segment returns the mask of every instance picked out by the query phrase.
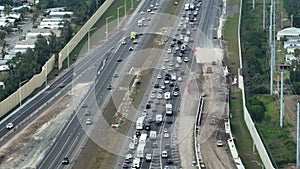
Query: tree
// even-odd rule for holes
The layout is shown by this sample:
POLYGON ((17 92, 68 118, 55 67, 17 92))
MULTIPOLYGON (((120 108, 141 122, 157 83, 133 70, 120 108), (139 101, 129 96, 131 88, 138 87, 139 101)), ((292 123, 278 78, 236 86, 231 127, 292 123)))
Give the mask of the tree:
POLYGON ((65 21, 64 24, 64 26, 61 30, 61 43, 62 41, 64 45, 65 44, 70 41, 73 36, 73 29, 70 22, 69 21, 65 21))
POLYGON ((265 112, 264 108, 260 105, 252 105, 251 104, 250 109, 251 114, 255 121, 261 121, 263 120, 265 116, 265 112))
POLYGON ((37 63, 40 67, 45 64, 45 63, 49 58, 51 51, 46 38, 40 35, 39 34, 35 43, 34 55, 35 59, 37 62, 37 63))
POLYGON ((3 38, 1 41, 0 39, 1 49, 1 58, 3 59, 6 53, 6 49, 9 45, 3 38))
POLYGON ((50 51, 51 49, 51 54, 58 54, 60 50, 61 47, 57 37, 56 36, 52 31, 50 36, 49 34, 48 40, 49 44, 50 51))
POLYGON ((295 49, 294 51, 294 55, 299 61, 300 57, 300 49, 295 49))

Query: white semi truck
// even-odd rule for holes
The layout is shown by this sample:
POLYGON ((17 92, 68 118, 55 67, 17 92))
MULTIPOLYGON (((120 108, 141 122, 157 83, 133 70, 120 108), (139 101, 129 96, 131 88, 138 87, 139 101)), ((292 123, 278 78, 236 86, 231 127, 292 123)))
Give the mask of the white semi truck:
POLYGON ((145 144, 139 143, 139 144, 137 148, 137 157, 139 158, 143 158, 144 156, 144 152, 145 144))
POLYGON ((138 130, 142 130, 144 125, 144 119, 146 118, 142 117, 139 117, 136 122, 136 129, 138 130))

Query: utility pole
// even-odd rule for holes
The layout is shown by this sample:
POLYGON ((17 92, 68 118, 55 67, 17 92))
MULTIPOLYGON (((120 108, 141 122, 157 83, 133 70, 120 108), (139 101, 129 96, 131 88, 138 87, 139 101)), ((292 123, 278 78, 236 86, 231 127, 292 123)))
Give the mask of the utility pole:
POLYGON ((293 13, 291 16, 291 27, 293 27, 293 13))
POLYGON ((270 68, 270 95, 273 95, 273 47, 272 43, 273 45, 272 40, 272 24, 273 18, 272 20, 273 8, 273 1, 271 0, 271 4, 270 17, 269 32, 269 42, 270 50, 271 58, 270 63, 271 61, 270 68))
POLYGON ((265 7, 265 0, 263 0, 263 28, 264 32, 265 30, 266 22, 265 24, 266 20, 265 7))
POLYGON ((126 6, 126 0, 124 0, 124 6, 125 14, 125 18, 127 16, 126 12, 127 12, 126 8, 127 4, 126 6))
POLYGON ((297 104, 297 114, 296 112, 297 116, 297 145, 296 160, 296 167, 299 168, 300 168, 300 117, 299 112, 300 114, 300 110, 299 101, 297 104))
POLYGON ((255 0, 251 0, 253 1, 253 6, 252 7, 254 11, 255 8, 255 0))
POLYGON ((283 88, 284 84, 283 83, 283 70, 281 73, 281 90, 280 95, 281 93, 280 98, 280 128, 284 127, 283 126, 284 114, 284 103, 283 88))

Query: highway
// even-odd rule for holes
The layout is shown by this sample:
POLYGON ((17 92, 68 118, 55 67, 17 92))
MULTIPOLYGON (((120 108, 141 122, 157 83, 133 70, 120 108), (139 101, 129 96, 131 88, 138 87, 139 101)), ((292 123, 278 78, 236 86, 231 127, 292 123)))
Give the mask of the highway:
MULTIPOLYGON (((16 115, 10 118, 7 122, 13 122, 15 127, 27 117, 44 104, 56 95, 52 102, 66 94, 72 87, 79 83, 86 82, 94 83, 92 88, 84 101, 89 105, 89 108, 90 112, 97 112, 97 108, 93 108, 90 105, 96 102, 98 108, 102 108, 111 94, 111 91, 106 89, 107 85, 112 84, 113 89, 116 87, 113 81, 113 74, 117 71, 129 69, 131 65, 123 65, 129 58, 131 63, 135 60, 127 57, 131 54, 128 47, 134 47, 134 51, 141 50, 149 39, 150 34, 144 34, 139 41, 139 45, 133 45, 129 38, 126 39, 127 45, 119 45, 122 38, 129 35, 131 30, 139 32, 145 32, 153 30, 158 20, 151 21, 147 28, 136 28, 137 21, 142 16, 132 19, 133 25, 125 31, 121 31, 114 35, 113 40, 107 42, 101 50, 94 51, 80 61, 75 68, 71 68, 65 72, 66 73, 48 87, 49 88, 32 102, 27 105, 16 115), (63 82, 67 86, 63 88, 58 85, 63 82), (123 61, 121 62, 117 61, 120 57, 123 61), (101 69, 104 61, 106 65, 101 69), (74 82, 77 76, 79 80, 74 82)), ((70 168, 75 162, 74 156, 79 150, 81 146, 85 141, 87 136, 86 133, 92 130, 93 126, 85 126, 86 118, 82 116, 86 108, 79 108, 74 114, 62 133, 60 134, 55 143, 38 168, 44 169, 49 168, 66 168, 61 165, 62 159, 66 156, 70 158, 71 164, 67 167, 70 168)), ((215 28, 218 24, 217 19, 208 19, 211 18, 217 18, 218 10, 217 6, 219 2, 215 1, 205 1, 198 14, 199 27, 208 37, 212 37, 215 33, 215 28), (202 8, 208 8, 205 12, 202 8)), ((158 161, 149 163, 142 163, 142 168, 155 168, 156 165, 159 168, 167 165, 167 159, 161 159, 161 151, 168 145, 172 145, 172 138, 163 139, 163 129, 167 128, 171 138, 174 129, 172 124, 165 123, 161 126, 150 125, 152 129, 161 132, 157 149, 149 149, 153 155, 158 154, 158 161)), ((180 97, 170 99, 174 108, 172 117, 164 117, 166 122, 166 118, 171 119, 174 124, 180 103, 180 97)), ((192 49, 187 49, 191 51, 187 53, 190 59, 189 63, 183 63, 178 72, 186 73, 194 62, 192 55, 192 49)), ((154 2, 158 2, 160 6, 159 10, 162 10, 166 2, 162 3, 158 1, 145 1, 140 11, 146 11, 154 2)), ((170 159, 175 162, 174 166, 179 166, 178 157, 173 146, 169 150, 170 159)), ((5 128, 5 123, 0 126, 0 134, 1 138, 10 131, 5 128)), ((15 131, 3 140, 1 142, 1 146, 11 137, 23 127, 16 127, 15 131)), ((164 102, 160 102, 160 106, 156 106, 158 112, 164 112, 164 102)), ((33 116, 38 116, 42 111, 51 106, 51 102, 46 106, 33 116)), ((127 135, 131 137, 135 130, 133 125, 127 135)), ((177 84, 181 91, 185 86, 185 80, 181 84, 177 84)), ((145 105, 149 98, 144 97, 140 105, 145 105)), ((153 73, 152 81, 156 81, 156 77, 159 70, 153 73)), ((153 86, 149 85, 147 91, 150 96, 153 86)), ((167 73, 163 71, 160 73, 162 77, 167 73)), ((164 83, 162 80, 157 80, 160 85, 164 83)), ((166 90, 174 90, 167 85, 166 90)), ((164 63, 161 56, 159 64, 164 63)), ((92 120, 97 115, 92 113, 92 120)), ((123 156, 118 159, 123 161, 123 156)), ((150 114, 153 118, 155 113, 150 114)), ((214 45, 218 45, 217 40, 214 45)), ((176 63, 175 58, 172 62, 176 63)), ((144 14, 148 16, 151 14, 144 14)))
MULTIPOLYGON (((173 136, 176 137, 176 131, 173 131, 173 127, 172 123, 174 123, 176 119, 176 116, 179 111, 180 101, 180 97, 172 97, 170 101, 163 101, 156 99, 152 99, 153 101, 152 108, 148 112, 147 118, 155 119, 155 113, 150 112, 165 112, 165 107, 163 106, 167 103, 171 103, 174 109, 174 113, 172 117, 164 117, 164 123, 160 126, 158 126, 154 123, 152 123, 150 129, 158 132, 158 138, 154 141, 148 139, 145 150, 145 153, 149 153, 152 154, 152 161, 149 163, 142 159, 142 168, 162 168, 167 166, 180 167, 180 164, 178 152, 178 147, 176 147, 176 141, 174 141, 173 136), (168 151, 168 158, 161 158, 161 152, 165 150, 168 151), (168 164, 167 159, 171 160, 173 163, 168 164), (166 138, 164 131, 165 129, 168 133, 166 138)), ((193 55, 193 47, 199 46, 204 47, 219 47, 219 41, 213 39, 213 37, 216 33, 217 26, 219 25, 218 20, 218 15, 220 15, 220 11, 219 6, 223 2, 213 1, 205 1, 200 9, 197 19, 194 26, 188 26, 187 29, 190 30, 196 28, 195 36, 192 32, 191 37, 195 37, 194 44, 190 44, 188 49, 184 56, 188 56, 190 58, 190 62, 184 66, 184 70, 182 70, 183 74, 188 73, 191 69, 193 63, 195 63, 193 55), (204 32, 205 37, 199 37, 204 32)), ((164 80, 155 80, 157 76, 157 72, 154 72, 153 76, 146 92, 145 97, 141 103, 140 107, 144 107, 148 100, 152 100, 148 97, 152 94, 150 93, 155 93, 153 88, 153 84, 157 84, 164 85, 164 80)), ((183 92, 185 85, 184 81, 182 84, 176 82, 174 86, 178 86, 183 92)), ((132 136, 136 133, 131 131, 135 128, 134 124, 133 124, 130 131, 128 132, 128 136, 132 136)), ((122 164, 125 158, 121 157, 118 161, 117 164, 122 164)), ((165 91, 169 91, 174 92, 172 88, 167 85, 165 91)), ((130 141, 127 141, 124 145, 123 149, 127 149, 130 141)), ((162 70, 159 74, 164 77, 167 72, 162 70)), ((178 40, 175 34, 179 34, 173 32, 173 36, 168 39, 174 38, 178 40)), ((173 63, 177 63, 175 58, 169 58, 173 63)), ((140 131, 143 133, 147 133, 149 136, 149 131, 140 131)), ((135 152, 129 151, 127 152, 135 155, 135 152)), ((136 113, 143 112, 142 108, 136 113)), ((116 165, 115 169, 116 168, 120 168, 120 166, 116 165)), ((123 166, 127 166, 127 164, 123 164, 123 166)), ((167 46, 165 50, 168 48, 167 46)), ((177 75, 179 74, 177 71, 177 75)))
MULTIPOLYGON (((91 64, 86 66, 86 68, 92 66, 93 68, 85 74, 81 74, 79 79, 73 82, 73 87, 80 83, 94 83, 92 88, 87 95, 84 102, 88 104, 88 108, 91 113, 91 118, 93 122, 97 121, 97 114, 94 113, 100 111, 96 109, 101 108, 107 101, 110 97, 111 91, 106 89, 109 84, 112 84, 113 91, 115 87, 112 82, 112 78, 118 67, 124 67, 123 62, 126 62, 127 57, 130 55, 129 47, 134 47, 134 50, 138 50, 140 47, 135 47, 128 37, 126 38, 127 44, 125 45, 119 45, 121 40, 125 36, 130 34, 130 29, 123 32, 117 34, 122 34, 119 36, 113 37, 111 43, 116 44, 116 51, 108 56, 104 57, 105 61, 105 66, 101 70, 102 64, 94 66, 91 64), (116 61, 121 58, 121 62, 116 61), (98 106, 94 105, 95 101, 98 106)), ((59 136, 49 152, 41 163, 38 168, 44 169, 51 168, 63 168, 61 162, 65 156, 69 157, 71 164, 67 167, 71 167, 74 163, 74 157, 76 153, 80 150, 80 147, 84 142, 86 138, 86 132, 90 132, 93 128, 93 125, 86 127, 84 118, 83 114, 86 108, 80 108, 69 122, 62 134, 59 136)), ((147 0, 143 6, 149 6, 149 2, 147 0)), ((141 36, 146 39, 150 37, 150 35, 146 35, 141 36)), ((138 22, 135 19, 134 22, 138 22)), ((76 72, 80 72, 79 70, 76 72)))
MULTIPOLYGON (((23 126, 19 126, 17 125, 23 121, 47 102, 52 98, 53 102, 59 98, 67 93, 71 88, 66 86, 73 81, 73 73, 78 75, 83 72, 89 67, 94 64, 94 62, 98 60, 103 58, 102 56, 109 51, 115 46, 114 42, 110 42, 102 49, 104 50, 91 53, 91 56, 95 57, 86 57, 80 61, 76 67, 75 72, 73 67, 71 67, 60 77, 48 86, 46 90, 33 100, 27 104, 23 106, 21 110, 17 113, 9 118, 6 122, 2 122, 0 126, 0 136, 1 140, 0 144, 1 146, 6 143, 8 139, 21 130, 23 126), (13 130, 6 129, 6 123, 10 123, 8 122, 12 122, 15 126, 13 130), (62 82, 67 88, 63 88, 59 86, 62 82), (58 94, 59 96, 55 99, 52 97, 58 94), (7 132, 9 134, 7 137, 7 132)), ((34 117, 36 117, 46 109, 52 105, 50 103, 46 105, 41 110, 34 114, 34 117)), ((122 34, 117 34, 116 37, 119 39, 122 34)), ((35 118, 31 118, 28 122, 33 119, 35 118)))

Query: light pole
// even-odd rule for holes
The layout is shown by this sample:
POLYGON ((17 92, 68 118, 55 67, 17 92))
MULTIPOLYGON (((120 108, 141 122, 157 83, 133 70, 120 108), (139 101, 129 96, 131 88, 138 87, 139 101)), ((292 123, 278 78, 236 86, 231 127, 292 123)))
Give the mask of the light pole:
POLYGON ((95 29, 98 29, 96 28, 92 28, 88 30, 88 53, 90 49, 90 31, 91 31, 95 29))
POLYGON ((22 95, 21 88, 22 84, 26 83, 28 80, 23 80, 25 81, 19 82, 19 91, 20 89, 19 94, 19 98, 20 108, 22 105, 22 95))
POLYGON ((106 41, 108 37, 108 20, 114 16, 110 16, 106 18, 106 33, 105 31, 106 35, 106 41))
POLYGON ((74 43, 76 42, 69 42, 67 46, 67 65, 69 69, 70 64, 69 59, 70 51, 69 50, 69 46, 74 43))
POLYGON ((125 6, 121 6, 117 8, 117 15, 118 19, 117 17, 118 25, 118 29, 119 27, 119 22, 120 24, 119 17, 119 10, 125 6))
POLYGON ((125 12, 124 16, 126 17, 126 0, 124 0, 124 6, 125 12))

